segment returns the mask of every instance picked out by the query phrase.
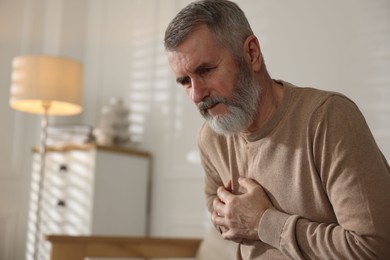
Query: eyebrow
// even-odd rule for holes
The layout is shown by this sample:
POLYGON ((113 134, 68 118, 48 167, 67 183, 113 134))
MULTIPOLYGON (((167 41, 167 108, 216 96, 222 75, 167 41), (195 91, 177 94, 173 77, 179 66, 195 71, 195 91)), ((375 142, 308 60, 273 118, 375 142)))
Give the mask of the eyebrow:
MULTIPOLYGON (((203 69, 211 67, 213 67, 215 66, 210 63, 205 62, 201 64, 193 71, 197 74, 199 74, 203 69)), ((177 83, 181 84, 186 81, 191 77, 188 76, 184 76, 180 77, 177 77, 176 80, 177 83)))

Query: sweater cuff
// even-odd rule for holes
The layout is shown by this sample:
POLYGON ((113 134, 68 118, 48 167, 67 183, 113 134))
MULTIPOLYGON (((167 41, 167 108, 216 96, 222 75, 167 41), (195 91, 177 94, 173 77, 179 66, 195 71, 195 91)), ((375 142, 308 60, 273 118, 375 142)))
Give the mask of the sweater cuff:
POLYGON ((270 208, 265 211, 259 223, 258 233, 260 240, 280 250, 280 244, 281 236, 285 224, 290 215, 279 211, 273 208, 270 208))

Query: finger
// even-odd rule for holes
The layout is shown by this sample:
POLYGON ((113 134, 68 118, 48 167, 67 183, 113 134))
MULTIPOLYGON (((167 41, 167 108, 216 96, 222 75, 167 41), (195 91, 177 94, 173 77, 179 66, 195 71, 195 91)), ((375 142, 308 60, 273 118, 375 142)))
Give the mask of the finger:
POLYGON ((213 208, 215 211, 216 204, 221 201, 220 200, 218 197, 215 197, 213 200, 213 208))
POLYGON ((220 227, 219 230, 220 230, 221 234, 226 233, 229 229, 224 226, 218 226, 220 227))
POLYGON ((220 186, 217 190, 217 195, 220 200, 224 203, 225 203, 234 195, 224 187, 222 186, 220 186))
POLYGON ((215 212, 217 212, 218 215, 222 216, 223 214, 225 204, 217 197, 213 200, 213 208, 215 212))
POLYGON ((221 228, 222 227, 217 225, 215 226, 218 231, 222 236, 223 232, 221 228))
POLYGON ((243 177, 239 177, 238 181, 240 186, 246 191, 253 190, 251 189, 255 188, 260 185, 252 179, 243 177))
POLYGON ((225 189, 231 192, 232 190, 232 182, 233 181, 229 180, 225 187, 225 189))
POLYGON ((228 231, 228 229, 226 227, 218 225, 215 226, 219 233, 222 235, 228 231))
POLYGON ((222 226, 226 226, 225 225, 224 217, 220 216, 216 211, 213 211, 211 217, 212 223, 217 226, 221 226, 221 228, 223 231, 222 226))

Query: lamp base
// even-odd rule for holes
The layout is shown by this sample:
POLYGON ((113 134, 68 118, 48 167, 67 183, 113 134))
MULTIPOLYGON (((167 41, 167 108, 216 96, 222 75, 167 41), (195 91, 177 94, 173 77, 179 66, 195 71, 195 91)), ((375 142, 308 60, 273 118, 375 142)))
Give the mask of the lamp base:
POLYGON ((39 260, 39 249, 41 240, 43 240, 43 236, 41 233, 41 217, 42 199, 45 180, 45 167, 47 147, 46 144, 48 124, 48 113, 50 106, 49 104, 44 104, 44 113, 41 119, 41 125, 40 148, 40 166, 39 170, 38 189, 38 193, 36 214, 35 233, 34 249, 33 260, 39 260))

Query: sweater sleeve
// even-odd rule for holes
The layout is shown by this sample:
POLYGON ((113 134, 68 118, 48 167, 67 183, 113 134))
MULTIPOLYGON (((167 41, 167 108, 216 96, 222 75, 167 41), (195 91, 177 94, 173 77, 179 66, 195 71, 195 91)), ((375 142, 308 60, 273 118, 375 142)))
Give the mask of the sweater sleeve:
POLYGON ((310 142, 312 146, 313 158, 324 188, 332 205, 338 223, 318 223, 302 217, 283 213, 274 209, 266 211, 259 224, 259 236, 262 241, 276 247, 286 255, 294 259, 390 259, 390 169, 388 164, 379 149, 362 115, 354 103, 344 97, 336 96, 330 98, 320 106, 314 114, 308 128, 310 142))
POLYGON ((208 209, 211 213, 213 209, 213 201, 215 197, 216 199, 217 194, 217 190, 219 186, 223 186, 223 183, 217 171, 213 165, 207 152, 208 152, 206 148, 206 144, 210 142, 210 130, 205 123, 200 130, 198 136, 198 148, 200 153, 202 166, 204 170, 205 174, 204 181, 205 183, 204 188, 206 200, 206 204, 208 209))

